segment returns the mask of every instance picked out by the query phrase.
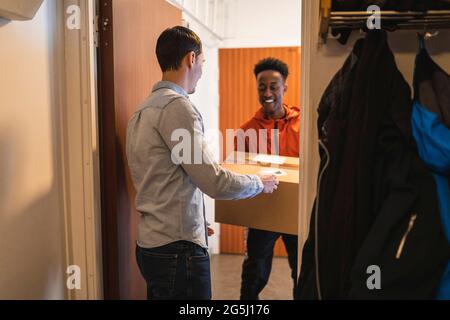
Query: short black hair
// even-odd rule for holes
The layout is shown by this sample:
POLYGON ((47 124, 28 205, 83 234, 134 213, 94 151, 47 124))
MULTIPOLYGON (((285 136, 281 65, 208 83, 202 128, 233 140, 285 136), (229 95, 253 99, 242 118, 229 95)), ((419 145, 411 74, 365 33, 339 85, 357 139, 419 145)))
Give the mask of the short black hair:
POLYGON ((287 64, 280 60, 275 58, 267 58, 262 60, 255 65, 254 72, 254 73, 257 78, 258 76, 261 72, 270 70, 274 71, 278 71, 283 77, 286 81, 289 75, 289 68, 287 64))
POLYGON ((174 70, 178 70, 184 57, 189 53, 193 51, 198 57, 202 52, 202 43, 199 36, 189 29, 181 26, 177 26, 165 30, 160 36, 157 42, 156 53, 159 64, 163 72, 174 70))

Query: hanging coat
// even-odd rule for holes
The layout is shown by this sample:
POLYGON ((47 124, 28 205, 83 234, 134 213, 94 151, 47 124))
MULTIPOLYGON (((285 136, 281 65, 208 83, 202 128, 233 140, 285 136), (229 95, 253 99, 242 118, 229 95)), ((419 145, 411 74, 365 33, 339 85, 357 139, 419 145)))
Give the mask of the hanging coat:
POLYGON ((334 78, 323 95, 319 108, 320 165, 317 196, 311 219, 310 233, 304 247, 298 290, 298 299, 399 298, 433 298, 450 254, 440 223, 436 189, 432 174, 419 157, 411 134, 411 90, 398 69, 393 55, 388 46, 386 33, 382 31, 371 31, 366 38, 358 41, 343 67, 334 78), (375 266, 381 270, 381 290, 372 290, 367 284, 370 268, 375 266))
MULTIPOLYGON (((420 156, 427 165, 433 172, 439 199, 439 205, 442 224, 449 244, 450 242, 450 188, 449 184, 450 172, 450 76, 431 59, 425 47, 423 38, 420 38, 421 49, 416 58, 416 64, 414 84, 415 90, 415 100, 413 108, 412 121, 413 134, 418 146, 420 156)), ((450 263, 448 263, 447 269, 441 281, 437 297, 439 299, 450 300, 450 263)))

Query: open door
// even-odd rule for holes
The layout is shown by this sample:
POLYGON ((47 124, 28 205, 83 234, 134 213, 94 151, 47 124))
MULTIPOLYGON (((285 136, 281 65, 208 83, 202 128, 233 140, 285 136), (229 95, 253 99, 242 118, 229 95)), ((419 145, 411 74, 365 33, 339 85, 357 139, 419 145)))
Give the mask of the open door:
POLYGON ((98 52, 99 108, 101 160, 102 222, 102 231, 105 299, 146 299, 146 285, 139 272, 135 259, 136 231, 139 216, 134 207, 135 193, 128 170, 125 152, 127 123, 141 102, 149 95, 154 84, 161 79, 161 72, 155 54, 156 41, 161 32, 167 28, 182 24, 182 12, 163 0, 99 0, 99 45, 98 52))

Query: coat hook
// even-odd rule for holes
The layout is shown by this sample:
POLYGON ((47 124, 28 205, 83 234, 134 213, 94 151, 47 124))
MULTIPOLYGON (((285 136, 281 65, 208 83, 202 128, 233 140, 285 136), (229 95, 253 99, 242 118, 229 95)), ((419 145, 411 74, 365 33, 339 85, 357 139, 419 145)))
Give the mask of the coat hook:
POLYGON ((424 39, 427 40, 428 40, 439 35, 439 31, 438 30, 432 33, 428 31, 424 33, 424 39))
POLYGON ((427 27, 427 25, 424 25, 423 28, 423 32, 419 32, 419 33, 424 40, 428 40, 439 35, 439 30, 437 30, 434 32, 430 32, 427 27))
POLYGON ((328 34, 327 38, 328 36, 328 39, 337 40, 341 38, 341 33, 339 33, 335 36, 333 35, 331 30, 329 30, 328 34))

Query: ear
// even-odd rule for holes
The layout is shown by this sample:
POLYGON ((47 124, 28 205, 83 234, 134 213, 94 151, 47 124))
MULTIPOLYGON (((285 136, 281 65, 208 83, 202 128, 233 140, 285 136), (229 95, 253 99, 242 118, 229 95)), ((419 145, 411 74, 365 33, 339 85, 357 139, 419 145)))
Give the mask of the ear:
POLYGON ((187 65, 190 69, 191 68, 194 66, 196 60, 196 56, 195 52, 192 51, 188 53, 185 58, 187 63, 187 65))
POLYGON ((286 82, 284 85, 284 92, 285 94, 288 90, 288 85, 286 82))

